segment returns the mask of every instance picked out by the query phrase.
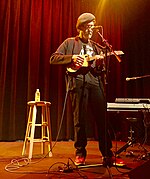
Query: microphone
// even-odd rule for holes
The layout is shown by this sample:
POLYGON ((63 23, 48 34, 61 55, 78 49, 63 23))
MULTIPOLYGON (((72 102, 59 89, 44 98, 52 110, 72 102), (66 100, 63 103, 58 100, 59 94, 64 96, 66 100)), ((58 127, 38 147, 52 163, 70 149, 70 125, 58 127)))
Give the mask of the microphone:
POLYGON ((136 77, 128 78, 127 76, 126 81, 135 80, 138 78, 136 77))
POLYGON ((102 28, 102 26, 92 26, 93 31, 94 30, 102 28))
POLYGON ((145 76, 140 76, 128 78, 127 76, 126 81, 134 80, 143 78, 148 77, 150 77, 150 75, 143 75, 145 76))

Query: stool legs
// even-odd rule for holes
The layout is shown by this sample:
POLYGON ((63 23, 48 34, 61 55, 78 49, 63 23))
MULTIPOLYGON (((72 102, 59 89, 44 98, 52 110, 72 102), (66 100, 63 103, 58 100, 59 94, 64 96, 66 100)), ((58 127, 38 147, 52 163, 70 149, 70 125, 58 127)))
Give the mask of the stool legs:
POLYGON ((52 142, 51 130, 50 115, 50 111, 48 107, 49 106, 44 106, 46 107, 42 107, 42 112, 41 116, 42 122, 42 132, 41 137, 42 135, 42 141, 41 146, 42 144, 41 148, 41 150, 42 148, 41 153, 45 153, 45 142, 47 139, 48 143, 48 146, 49 156, 52 156, 52 150, 51 152, 52 147, 52 143, 51 140, 52 142))
POLYGON ((28 118, 26 131, 25 138, 23 146, 22 155, 25 155, 26 153, 27 142, 28 142, 30 134, 30 130, 32 122, 32 116, 33 110, 33 106, 30 106, 29 109, 29 113, 28 118))
POLYGON ((36 105, 34 105, 33 108, 32 121, 31 131, 30 140, 29 153, 29 159, 31 159, 32 158, 33 148, 34 137, 35 131, 36 117, 37 112, 36 105))
POLYGON ((48 149, 50 152, 49 151, 49 156, 52 156, 52 141, 51 143, 52 139, 51 130, 50 115, 50 109, 49 111, 48 107, 46 107, 46 113, 47 117, 46 117, 48 122, 47 129, 48 138, 49 142, 48 149))
POLYGON ((33 150, 33 146, 34 142, 40 142, 41 144, 41 153, 44 154, 45 152, 45 142, 48 142, 48 148, 50 158, 52 155, 52 140, 51 131, 50 114, 50 110, 49 105, 46 104, 41 102, 41 104, 38 103, 38 106, 40 106, 42 110, 41 113, 41 124, 36 124, 37 110, 37 108, 36 101, 34 105, 32 101, 32 105, 29 105, 29 112, 27 126, 25 137, 25 138, 22 151, 22 155, 25 155, 26 151, 26 146, 28 141, 30 142, 29 147, 29 153, 28 158, 30 159, 32 158, 33 150), (41 127, 41 137, 40 139, 36 139, 34 138, 35 132, 35 127, 41 127))

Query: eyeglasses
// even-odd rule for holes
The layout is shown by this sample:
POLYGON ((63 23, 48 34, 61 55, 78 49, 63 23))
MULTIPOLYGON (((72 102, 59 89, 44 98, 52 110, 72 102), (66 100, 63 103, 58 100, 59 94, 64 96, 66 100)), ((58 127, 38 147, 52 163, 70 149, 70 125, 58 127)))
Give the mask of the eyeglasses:
POLYGON ((88 29, 93 29, 94 25, 86 25, 85 28, 88 29))

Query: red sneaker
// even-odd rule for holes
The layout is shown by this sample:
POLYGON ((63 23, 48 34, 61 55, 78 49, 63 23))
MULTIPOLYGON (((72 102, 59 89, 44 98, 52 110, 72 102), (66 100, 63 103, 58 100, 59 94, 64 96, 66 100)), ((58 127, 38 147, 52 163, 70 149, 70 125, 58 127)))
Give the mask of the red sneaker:
POLYGON ((75 165, 80 166, 81 165, 85 165, 85 157, 80 156, 76 156, 75 160, 74 164, 75 162, 75 165))
POLYGON ((118 166, 125 166, 126 165, 123 159, 118 157, 113 156, 112 158, 113 162, 113 165, 118 166))
POLYGON ((107 167, 108 166, 110 167, 115 166, 119 166, 117 167, 121 166, 125 166, 125 164, 123 160, 121 159, 123 158, 119 158, 117 157, 114 156, 110 157, 104 157, 103 160, 103 166, 107 167))

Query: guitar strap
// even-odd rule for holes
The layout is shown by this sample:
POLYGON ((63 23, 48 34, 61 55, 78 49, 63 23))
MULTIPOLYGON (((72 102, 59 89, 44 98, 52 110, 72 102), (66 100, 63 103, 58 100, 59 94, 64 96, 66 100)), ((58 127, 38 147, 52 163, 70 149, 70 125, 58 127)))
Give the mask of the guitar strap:
POLYGON ((86 55, 87 51, 86 53, 86 46, 87 45, 83 44, 84 55, 86 55))

